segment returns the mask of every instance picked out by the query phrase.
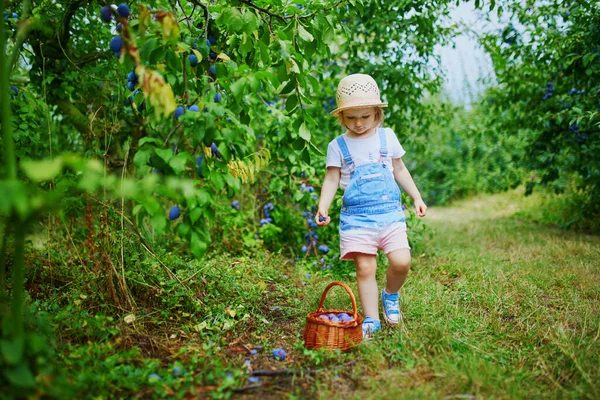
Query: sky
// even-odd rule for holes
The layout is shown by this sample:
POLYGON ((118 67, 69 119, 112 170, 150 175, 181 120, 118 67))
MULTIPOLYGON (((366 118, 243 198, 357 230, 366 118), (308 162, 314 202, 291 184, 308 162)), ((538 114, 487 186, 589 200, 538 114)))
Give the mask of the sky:
MULTIPOLYGON (((438 47, 437 51, 441 58, 442 67, 446 75, 444 90, 445 94, 454 102, 467 105, 476 100, 477 95, 481 93, 489 83, 494 81, 494 73, 490 57, 477 42, 476 38, 466 34, 462 34, 454 38, 455 46, 438 47)), ((477 15, 473 2, 466 3, 461 2, 458 6, 454 6, 450 14, 452 23, 463 23, 472 28, 475 32, 480 33, 494 28, 496 24, 490 24, 477 15)))

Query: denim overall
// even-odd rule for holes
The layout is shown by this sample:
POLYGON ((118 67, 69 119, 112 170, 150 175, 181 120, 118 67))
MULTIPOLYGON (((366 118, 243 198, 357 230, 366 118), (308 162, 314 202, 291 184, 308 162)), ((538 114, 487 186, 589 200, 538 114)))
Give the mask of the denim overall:
POLYGON ((341 150, 345 162, 350 168, 350 181, 345 190, 340 217, 340 231, 346 231, 354 229, 368 228, 379 229, 395 222, 405 223, 405 215, 401 208, 400 189, 393 176, 384 162, 388 152, 387 147, 385 130, 379 127, 378 131, 381 145, 380 152, 380 159, 376 162, 355 166, 346 144, 342 136, 337 137, 337 142, 341 150))

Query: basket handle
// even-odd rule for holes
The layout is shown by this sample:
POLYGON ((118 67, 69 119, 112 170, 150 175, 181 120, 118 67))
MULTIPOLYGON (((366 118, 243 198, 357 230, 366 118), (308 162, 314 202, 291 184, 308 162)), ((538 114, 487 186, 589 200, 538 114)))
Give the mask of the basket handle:
POLYGON ((358 318, 357 305, 355 297, 352 291, 348 285, 343 282, 339 281, 334 281, 329 284, 325 289, 321 297, 319 306, 316 312, 322 312, 325 299, 328 292, 333 286, 340 286, 345 289, 345 290, 349 295, 351 299, 352 303, 353 313, 353 317, 355 320, 358 318))

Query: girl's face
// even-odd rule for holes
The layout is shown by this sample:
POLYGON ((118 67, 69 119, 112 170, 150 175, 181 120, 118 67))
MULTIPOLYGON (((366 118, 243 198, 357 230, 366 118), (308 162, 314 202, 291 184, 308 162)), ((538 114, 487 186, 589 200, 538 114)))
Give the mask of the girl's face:
POLYGON ((365 108, 359 108, 344 110, 343 113, 343 123, 350 132, 352 136, 359 136, 371 132, 374 127, 375 129, 377 125, 375 107, 367 107, 365 108))

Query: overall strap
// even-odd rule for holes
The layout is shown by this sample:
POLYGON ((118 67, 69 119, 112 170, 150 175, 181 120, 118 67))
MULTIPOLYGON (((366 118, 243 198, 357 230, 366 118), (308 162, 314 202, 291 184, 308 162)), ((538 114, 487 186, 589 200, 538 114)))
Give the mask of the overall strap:
POLYGON ((346 164, 351 167, 353 166, 353 161, 347 146, 344 140, 342 135, 341 135, 336 138, 336 139, 339 146, 342 152, 343 158, 346 164))
POLYGON ((381 148, 380 146, 380 154, 382 161, 386 158, 388 154, 387 143, 385 128, 380 128, 378 129, 380 141, 381 148))

